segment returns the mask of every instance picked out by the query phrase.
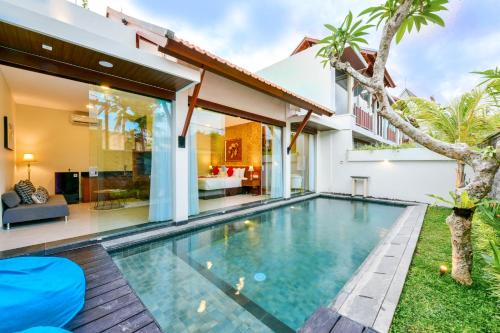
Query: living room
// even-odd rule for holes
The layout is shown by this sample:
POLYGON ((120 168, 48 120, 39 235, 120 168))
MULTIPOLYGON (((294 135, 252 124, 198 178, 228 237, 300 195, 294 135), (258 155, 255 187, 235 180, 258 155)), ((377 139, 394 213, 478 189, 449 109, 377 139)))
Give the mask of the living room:
POLYGON ((168 141, 171 134, 163 124, 170 124, 171 112, 170 102, 116 90, 103 86, 97 86, 2 65, 0 69, 0 87, 2 119, 4 123, 4 146, 0 153, 6 177, 0 180, 2 191, 16 196, 10 207, 3 201, 3 227, 0 233, 0 251, 21 247, 25 244, 48 242, 77 237, 85 237, 102 232, 135 226, 150 222, 167 221, 171 219, 171 186, 157 182, 151 186, 151 178, 160 177, 166 182, 170 182, 172 177, 161 177, 171 166, 170 145, 160 145, 153 143, 168 141), (29 180, 36 190, 45 188, 48 195, 47 202, 34 203, 30 200, 32 193, 25 198, 18 193, 19 181, 29 180), (158 172, 152 175, 152 168, 158 172))

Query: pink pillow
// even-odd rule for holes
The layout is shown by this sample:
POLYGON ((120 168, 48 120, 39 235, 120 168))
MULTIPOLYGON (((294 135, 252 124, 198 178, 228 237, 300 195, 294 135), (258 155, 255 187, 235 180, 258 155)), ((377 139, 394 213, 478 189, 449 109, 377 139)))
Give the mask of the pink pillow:
POLYGON ((228 178, 229 177, 231 177, 234 173, 234 169, 231 167, 229 167, 227 171, 228 178))
POLYGON ((213 175, 217 175, 219 174, 219 170, 218 166, 214 166, 216 167, 213 167, 212 172, 213 175))

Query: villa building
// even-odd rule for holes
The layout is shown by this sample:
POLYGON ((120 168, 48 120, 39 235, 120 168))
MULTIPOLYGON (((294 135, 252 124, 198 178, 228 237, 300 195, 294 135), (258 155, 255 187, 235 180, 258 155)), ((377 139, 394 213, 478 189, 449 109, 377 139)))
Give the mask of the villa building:
MULTIPOLYGON (((252 73, 181 39, 174 32, 109 8, 105 17, 63 0, 28 1, 0 0, 0 110, 4 126, 4 148, 0 152, 0 193, 10 192, 20 180, 30 179, 35 187, 43 186, 53 198, 63 198, 69 204, 51 213, 41 205, 36 213, 3 204, 2 222, 5 228, 0 234, 1 251, 42 243, 100 235, 119 230, 158 223, 185 223, 198 217, 224 213, 253 205, 262 205, 304 194, 327 192, 349 194, 359 186, 352 177, 365 179, 365 195, 389 197, 392 190, 383 179, 369 178, 364 171, 373 169, 351 163, 365 160, 356 155, 355 147, 368 144, 394 144, 404 142, 406 137, 376 113, 379 106, 368 90, 344 74, 323 66, 315 56, 319 47, 315 39, 305 38, 289 57, 256 73, 252 73)), ((376 55, 373 51, 363 50, 359 53, 347 48, 344 57, 354 68, 367 73, 371 71, 376 55)), ((388 88, 396 85, 387 71, 384 79, 388 88)), ((451 161, 432 154, 432 158, 449 166, 451 161)), ((449 179, 437 185, 445 193, 449 179)), ((421 197, 402 197, 406 200, 427 201, 421 197)), ((379 157, 370 161, 386 161, 379 157)))

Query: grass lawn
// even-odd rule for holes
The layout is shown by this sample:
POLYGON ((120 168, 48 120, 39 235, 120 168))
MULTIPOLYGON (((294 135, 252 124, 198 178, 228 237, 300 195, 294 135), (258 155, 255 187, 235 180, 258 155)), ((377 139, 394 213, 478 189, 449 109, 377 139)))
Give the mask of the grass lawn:
POLYGON ((482 270, 486 263, 482 257, 479 250, 484 244, 484 240, 491 237, 495 232, 492 227, 475 218, 473 226, 474 262, 472 275, 474 283, 471 287, 465 287, 455 283, 449 274, 440 277, 438 270, 441 264, 446 264, 451 271, 451 250, 449 229, 444 220, 451 210, 445 208, 429 207, 426 214, 423 227, 398 306, 393 321, 390 333, 415 332, 500 332, 497 300, 491 295, 489 282, 484 278, 482 270))

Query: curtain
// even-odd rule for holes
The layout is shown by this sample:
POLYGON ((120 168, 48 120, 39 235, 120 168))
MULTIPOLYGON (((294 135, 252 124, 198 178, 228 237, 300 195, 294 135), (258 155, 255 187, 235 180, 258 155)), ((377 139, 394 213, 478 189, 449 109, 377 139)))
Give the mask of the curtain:
POLYGON ((149 222, 166 221, 172 219, 172 159, 171 142, 172 138, 171 117, 172 111, 170 102, 162 100, 157 100, 157 104, 153 114, 152 157, 151 166, 150 189, 149 218, 149 222))
POLYGON ((272 139, 272 162, 271 173, 272 171, 271 180, 271 198, 278 198, 283 196, 283 174, 282 151, 282 128, 275 126, 268 126, 271 128, 272 139))
POLYGON ((188 169, 189 182, 188 186, 189 194, 189 215, 195 215, 199 214, 198 184, 197 155, 196 129, 194 124, 192 124, 189 133, 188 149, 189 159, 188 163, 189 171, 188 169))
POLYGON ((315 191, 315 167, 316 163, 315 154, 315 136, 313 135, 308 134, 309 136, 309 143, 308 152, 309 154, 308 159, 309 181, 308 179, 309 186, 308 190, 313 191, 315 191))

